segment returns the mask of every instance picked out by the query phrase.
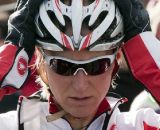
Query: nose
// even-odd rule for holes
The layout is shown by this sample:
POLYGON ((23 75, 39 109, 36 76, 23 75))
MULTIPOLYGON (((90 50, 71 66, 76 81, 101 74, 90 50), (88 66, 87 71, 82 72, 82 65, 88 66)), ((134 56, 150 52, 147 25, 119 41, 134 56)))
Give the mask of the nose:
POLYGON ((76 75, 78 71, 82 70, 87 76, 88 74, 84 68, 78 68, 74 73, 73 75, 75 76, 76 75))
POLYGON ((72 84, 74 88, 75 89, 79 92, 81 92, 85 91, 89 84, 88 83, 87 73, 86 73, 84 69, 77 69, 77 70, 74 74, 74 76, 72 84))

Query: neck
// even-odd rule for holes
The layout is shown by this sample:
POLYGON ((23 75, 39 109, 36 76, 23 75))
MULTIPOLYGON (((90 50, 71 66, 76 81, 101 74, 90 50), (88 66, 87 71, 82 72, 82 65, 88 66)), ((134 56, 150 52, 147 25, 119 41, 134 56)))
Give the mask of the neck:
POLYGON ((94 117, 85 117, 79 118, 71 116, 73 115, 67 114, 65 117, 69 122, 73 129, 74 130, 85 130, 85 129, 89 124, 93 118, 94 117))

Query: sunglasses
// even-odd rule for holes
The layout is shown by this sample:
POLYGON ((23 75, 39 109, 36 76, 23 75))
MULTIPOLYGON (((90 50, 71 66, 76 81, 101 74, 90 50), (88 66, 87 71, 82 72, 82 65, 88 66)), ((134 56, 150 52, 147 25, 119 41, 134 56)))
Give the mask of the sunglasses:
POLYGON ((86 75, 99 75, 105 72, 111 65, 115 59, 116 56, 115 53, 111 55, 108 55, 96 57, 88 60, 79 61, 57 56, 49 56, 43 52, 43 55, 46 62, 54 72, 60 75, 67 76, 71 76, 76 75, 76 74, 79 70, 83 70, 84 71, 86 75))

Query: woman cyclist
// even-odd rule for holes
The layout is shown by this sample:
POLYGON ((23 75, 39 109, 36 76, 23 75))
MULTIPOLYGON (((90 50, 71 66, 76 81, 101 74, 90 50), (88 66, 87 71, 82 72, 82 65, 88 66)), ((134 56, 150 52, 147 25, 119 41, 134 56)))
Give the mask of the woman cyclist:
MULTIPOLYGON (((114 83, 114 78, 117 72, 121 56, 119 52, 122 47, 132 71, 139 81, 143 82, 157 99, 159 99, 159 95, 154 89, 153 92, 148 81, 144 82, 144 80, 148 79, 148 74, 142 73, 146 66, 148 67, 148 60, 144 59, 137 60, 137 58, 141 58, 142 45, 147 45, 151 43, 146 40, 150 34, 149 40, 150 38, 156 45, 158 42, 151 33, 150 30, 148 15, 139 1, 135 0, 123 0, 123 2, 110 0, 97 0, 93 1, 85 0, 66 0, 62 1, 58 0, 44 0, 41 4, 39 10, 28 14, 36 19, 27 20, 31 17, 25 19, 26 23, 35 23, 35 29, 29 30, 26 29, 25 31, 32 31, 33 36, 29 39, 35 38, 38 43, 36 47, 37 60, 36 63, 40 76, 38 80, 42 85, 43 89, 32 96, 28 98, 22 97, 20 98, 17 111, 14 111, 0 115, 0 125, 3 130, 26 130, 30 129, 35 130, 115 130, 145 130, 158 129, 160 122, 160 115, 156 114, 152 109, 143 109, 136 112, 131 112, 121 113, 118 108, 118 105, 125 102, 127 98, 118 98, 107 96, 109 89, 114 83), (134 22, 133 19, 130 15, 135 16, 134 22), (141 50, 139 48, 135 48, 138 44, 141 50), (136 69, 140 67, 143 70, 136 69), (124 18, 128 16, 128 20, 124 18), (123 41, 126 42, 123 46, 123 41), (141 67, 145 64, 144 68, 141 67)), ((22 0, 18 6, 19 10, 17 11, 23 13, 22 9, 32 9, 35 3, 31 0, 28 1, 24 4, 22 0)), ((19 36, 24 37, 19 41, 23 47, 28 49, 21 49, 18 56, 25 52, 25 56, 30 55, 29 49, 25 43, 26 32, 24 34, 19 36)), ((15 13, 10 18, 10 23, 14 25, 18 15, 15 13)), ((16 34, 16 33, 13 27, 7 38, 10 42, 12 39, 13 33, 16 34)), ((158 79, 154 79, 153 82, 155 89, 157 86, 158 79)), ((146 56, 148 53, 144 51, 142 56, 146 56)), ((22 26, 17 26, 20 31, 22 26)), ((153 74, 160 74, 157 72, 153 72, 153 74)), ((155 48, 159 48, 158 44, 155 48)), ((155 69, 153 66, 151 69, 155 69)), ((150 79, 155 77, 150 77, 150 79)))

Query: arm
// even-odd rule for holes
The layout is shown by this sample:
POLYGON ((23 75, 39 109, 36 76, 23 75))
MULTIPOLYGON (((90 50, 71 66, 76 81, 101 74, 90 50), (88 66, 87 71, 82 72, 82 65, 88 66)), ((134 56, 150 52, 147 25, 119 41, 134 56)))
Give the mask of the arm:
POLYGON ((131 72, 134 78, 138 81, 140 86, 145 87, 155 98, 159 103, 160 101, 160 52, 159 54, 160 48, 160 41, 156 39, 153 33, 151 32, 144 32, 138 35, 126 42, 126 43, 123 47, 123 51, 127 60, 131 72))
POLYGON ((160 88, 160 68, 159 70, 160 64, 160 52, 159 54, 160 46, 160 40, 159 42, 153 34, 152 34, 150 25, 150 21, 148 13, 143 6, 143 5, 140 0, 115 0, 116 3, 119 8, 122 15, 124 19, 124 31, 125 35, 124 40, 124 45, 122 48, 124 54, 130 70, 133 76, 137 82, 139 86, 144 87, 151 93, 158 102, 160 102, 160 92, 159 94, 160 88))
POLYGON ((138 111, 127 112, 119 114, 116 119, 116 123, 117 127, 118 130, 158 130, 160 125, 160 115, 156 113, 155 113, 153 109, 149 109, 150 108, 146 109, 142 109, 138 111))
POLYGON ((17 48, 15 45, 11 44, 7 44, 1 47, 0 48, 0 64, 1 68, 0 75, 0 85, 1 83, 0 90, 0 100, 6 95, 12 94, 13 93, 17 91, 20 91, 21 94, 25 96, 29 96, 40 88, 40 86, 35 82, 37 73, 36 69, 31 67, 27 67, 29 66, 33 66, 33 65, 35 62, 35 57, 33 56, 29 64, 29 65, 28 64, 28 56, 26 52, 25 54, 25 51, 17 48))
POLYGON ((41 0, 20 0, 17 2, 17 6, 14 13, 9 17, 8 24, 8 34, 6 38, 6 44, 1 47, 0 48, 0 64, 1 68, 0 75, 0 94, 1 99, 4 94, 9 94, 21 89, 24 84, 26 85, 27 79, 30 75, 30 71, 31 71, 29 67, 35 47, 35 29, 34 20, 36 15, 38 11, 41 0))

